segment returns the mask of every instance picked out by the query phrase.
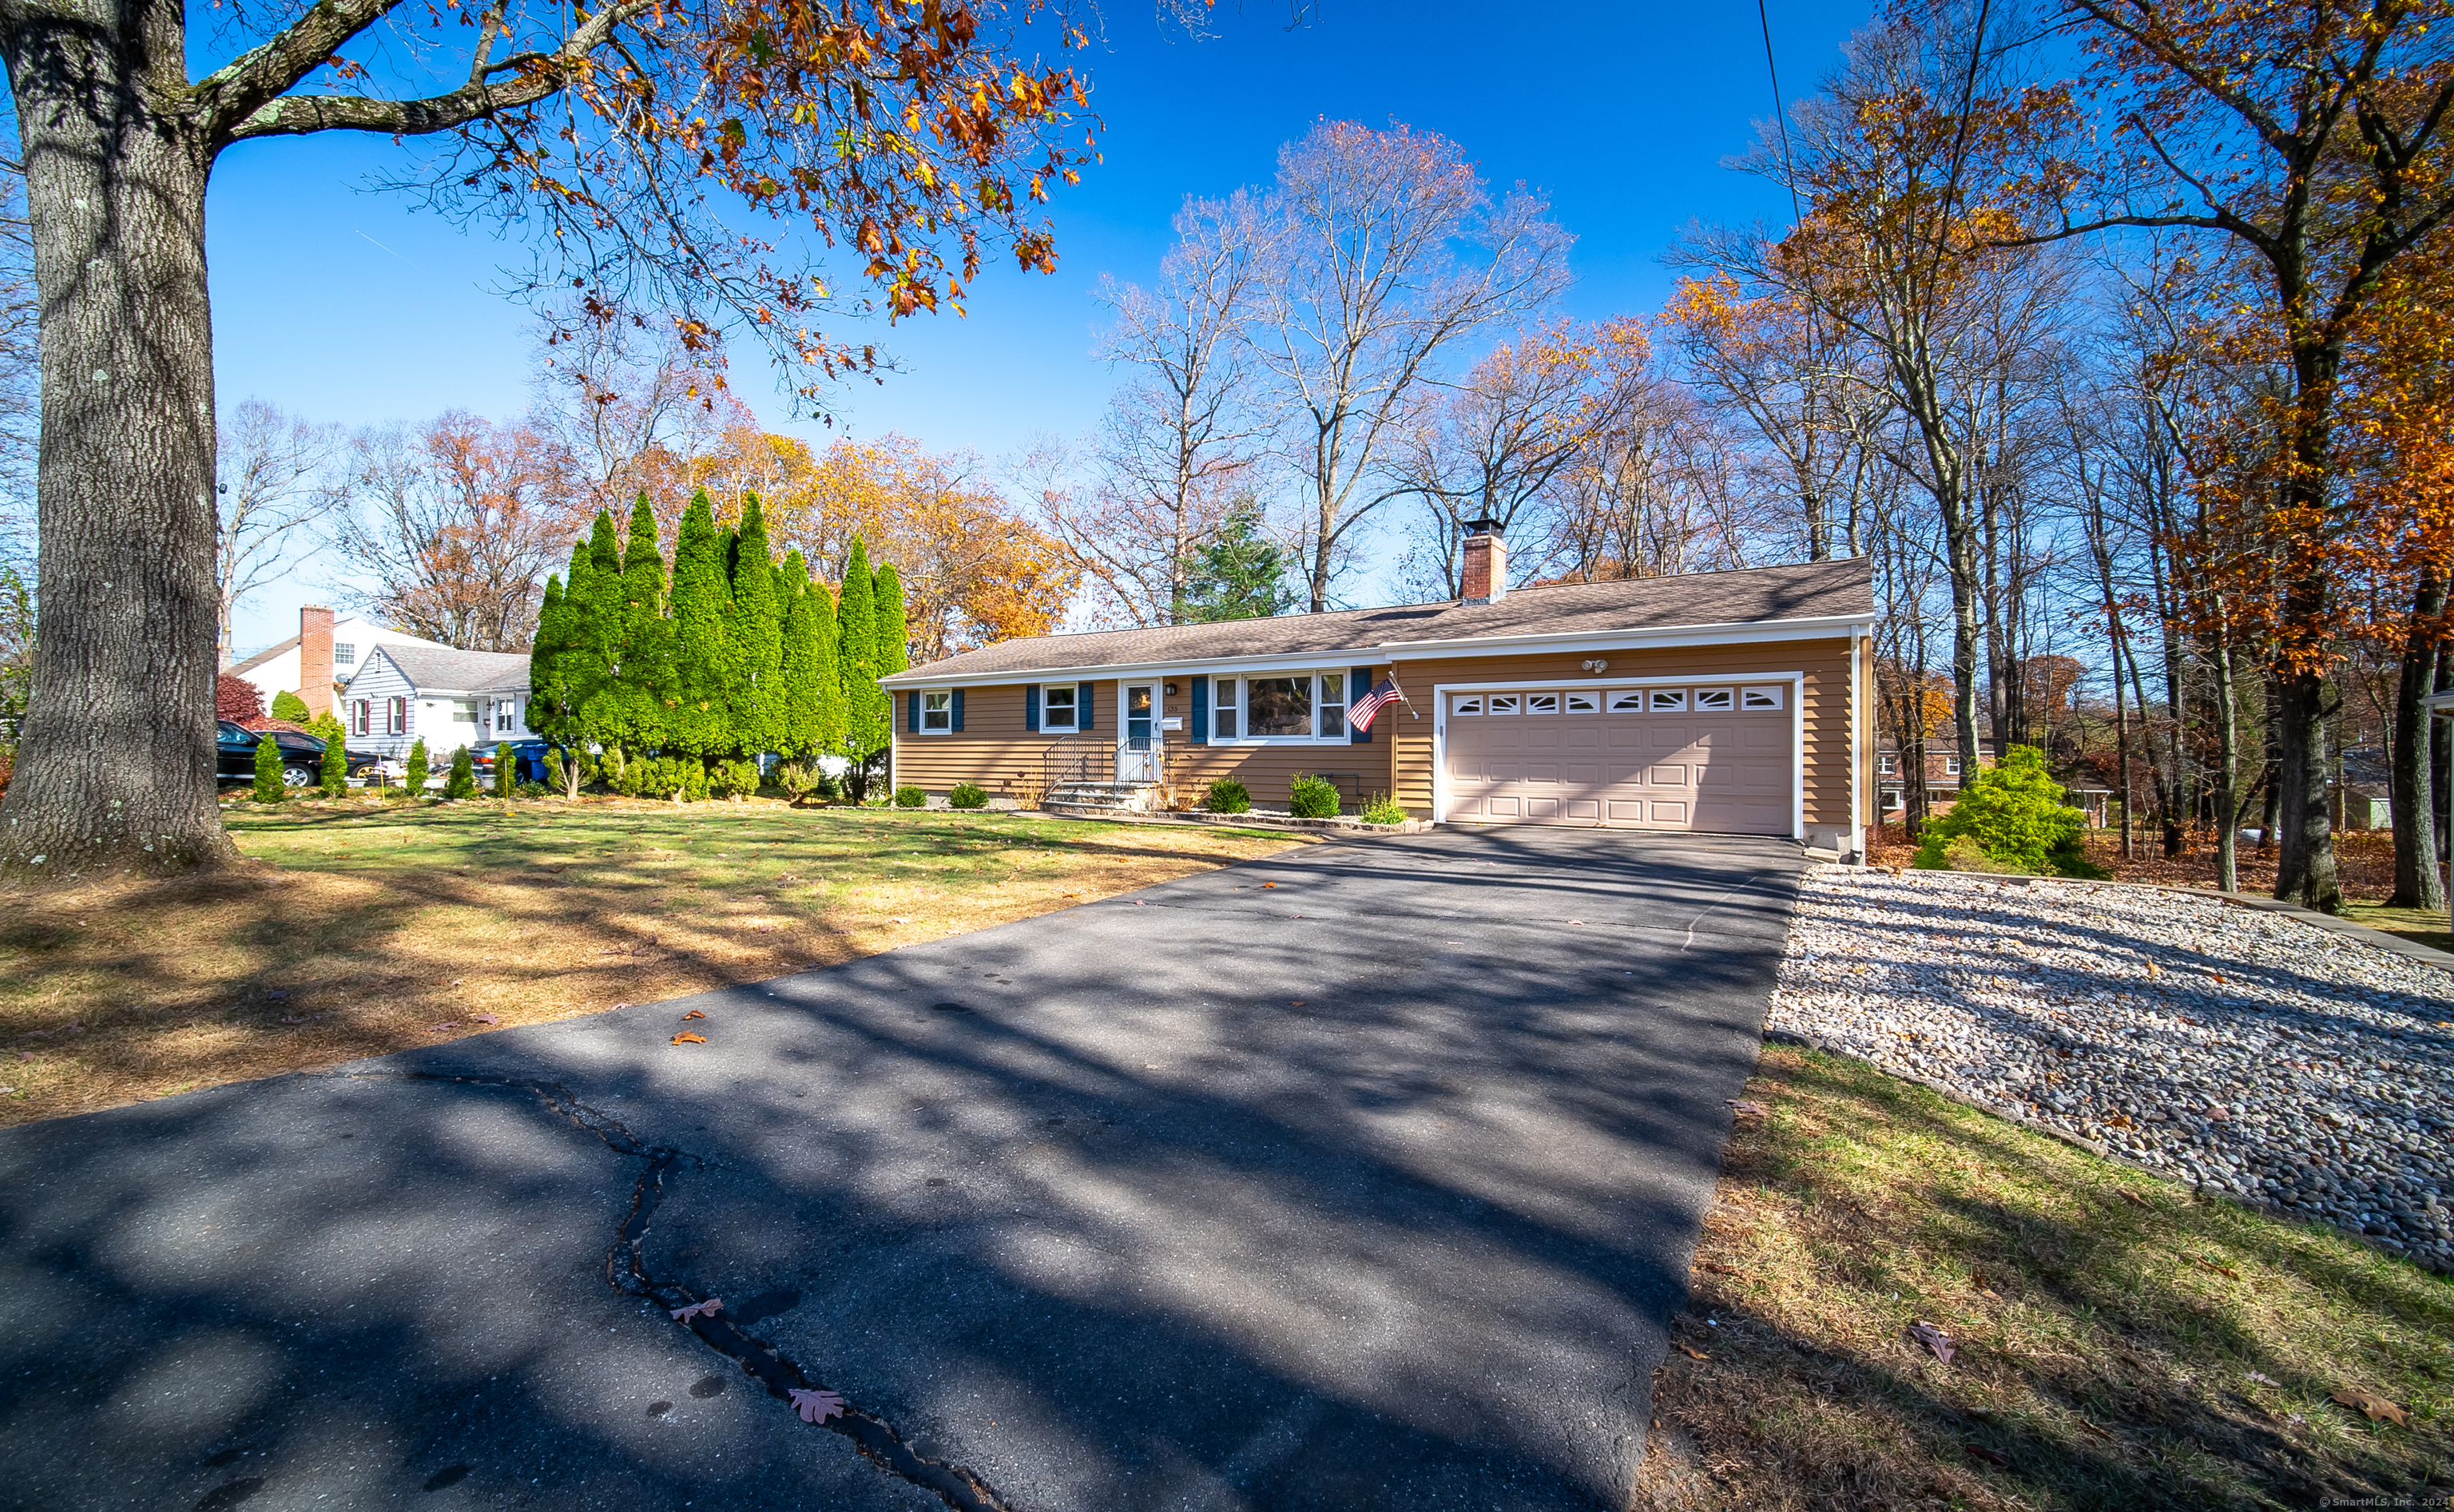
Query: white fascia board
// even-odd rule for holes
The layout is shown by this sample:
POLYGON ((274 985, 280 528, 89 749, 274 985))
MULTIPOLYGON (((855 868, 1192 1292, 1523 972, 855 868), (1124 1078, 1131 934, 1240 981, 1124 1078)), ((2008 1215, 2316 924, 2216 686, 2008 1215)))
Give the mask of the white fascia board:
POLYGON ((1080 681, 1226 671, 1338 670, 1359 665, 1514 653, 1587 650, 1600 652, 1840 638, 1860 628, 1871 632, 1875 619, 1871 615, 1735 622, 1617 632, 1488 636, 1411 642, 1394 641, 1338 651, 1280 655, 1252 654, 1197 659, 1078 667, 1027 668, 969 676, 944 675, 917 678, 908 672, 879 680, 885 688, 931 690, 1008 683, 1080 681))

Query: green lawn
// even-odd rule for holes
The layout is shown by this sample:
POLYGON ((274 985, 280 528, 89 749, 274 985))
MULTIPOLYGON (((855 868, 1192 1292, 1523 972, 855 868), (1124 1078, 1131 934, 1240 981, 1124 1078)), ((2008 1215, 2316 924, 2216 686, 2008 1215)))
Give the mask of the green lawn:
POLYGON ((2276 1220, 2098 1158, 1839 1057, 1769 1046, 1748 1093, 1769 1115, 1733 1137, 1671 1358, 1658 1379, 1658 1431, 1645 1471, 1658 1504, 1737 1509, 1930 1506, 2070 1509, 2313 1507, 2343 1498, 2444 1496, 2454 1482, 2454 1284, 2326 1229, 2276 1220), (1958 1348, 1948 1365, 1908 1333, 1921 1320, 1938 1325, 1958 1348), (2383 1401, 2376 1419, 2338 1397, 2383 1401))
POLYGON ((1309 842, 1284 834, 1048 820, 982 812, 795 809, 776 801, 690 805, 608 800, 404 804, 357 799, 229 806, 226 823, 253 866, 203 878, 19 896, 0 930, 0 1038, 15 1055, 0 1071, 0 1122, 40 1118, 776 975, 1034 915, 1309 842))

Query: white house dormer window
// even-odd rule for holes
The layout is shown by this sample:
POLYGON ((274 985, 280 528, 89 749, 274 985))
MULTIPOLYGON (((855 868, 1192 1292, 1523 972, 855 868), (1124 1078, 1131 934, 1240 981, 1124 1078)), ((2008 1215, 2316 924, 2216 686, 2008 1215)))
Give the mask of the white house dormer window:
POLYGON ((951 691, 924 692, 921 696, 921 733, 949 733, 952 729, 953 695, 951 691))

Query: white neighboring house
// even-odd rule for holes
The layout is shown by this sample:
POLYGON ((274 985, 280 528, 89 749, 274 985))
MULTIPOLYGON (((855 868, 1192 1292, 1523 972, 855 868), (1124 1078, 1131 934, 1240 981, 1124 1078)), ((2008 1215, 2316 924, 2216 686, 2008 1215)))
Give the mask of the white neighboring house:
POLYGON ((396 761, 406 757, 413 742, 424 737, 434 770, 441 772, 454 751, 465 744, 474 753, 499 741, 537 738, 525 723, 531 682, 530 655, 471 652, 435 645, 378 645, 351 683, 341 705, 348 747, 396 761))
POLYGON ((300 634, 232 664, 226 672, 258 687, 268 712, 277 692, 296 692, 313 713, 332 707, 335 687, 347 687, 380 645, 446 649, 439 643, 388 628, 357 615, 336 619, 332 609, 310 605, 300 611, 300 634))

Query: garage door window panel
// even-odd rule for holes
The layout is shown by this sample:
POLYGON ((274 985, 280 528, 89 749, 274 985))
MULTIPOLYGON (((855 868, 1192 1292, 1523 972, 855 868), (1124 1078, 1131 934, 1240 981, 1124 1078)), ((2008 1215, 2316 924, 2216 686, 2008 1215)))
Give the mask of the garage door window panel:
POLYGON ((1489 713, 1494 716, 1514 716, 1520 712, 1521 696, 1516 694, 1494 694, 1489 697, 1489 713))
POLYGON ((1608 713, 1642 713, 1644 694, 1639 690, 1623 690, 1611 693, 1608 697, 1608 713))
POLYGON ((1563 696, 1565 702, 1565 711, 1572 714, 1589 714, 1600 712, 1600 698, 1599 694, 1591 691, 1568 692, 1563 696))
POLYGON ((1777 685, 1764 687, 1751 687, 1741 690, 1741 709, 1753 711, 1777 711, 1783 707, 1783 689, 1777 685))
POLYGON ((1722 688, 1719 689, 1700 689, 1695 691, 1695 707, 1699 712, 1715 711, 1730 711, 1734 706, 1733 689, 1722 688))
POLYGON ((1554 693, 1538 693, 1525 695, 1525 710, 1530 715, 1552 715, 1560 712, 1560 696, 1554 693))

